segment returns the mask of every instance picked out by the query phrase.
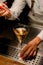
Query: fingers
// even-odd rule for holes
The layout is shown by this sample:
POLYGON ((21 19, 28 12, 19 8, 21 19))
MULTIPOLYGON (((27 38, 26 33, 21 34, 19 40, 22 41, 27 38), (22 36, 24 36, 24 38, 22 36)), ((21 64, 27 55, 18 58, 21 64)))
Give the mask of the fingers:
POLYGON ((2 6, 0 6, 0 10, 4 10, 6 9, 2 6))
POLYGON ((4 10, 2 11, 0 11, 0 17, 7 11, 4 10))
POLYGON ((4 16, 8 15, 10 11, 9 11, 8 7, 4 4, 2 4, 2 9, 0 9, 0 17, 3 16, 4 16))
POLYGON ((22 57, 24 53, 28 50, 29 46, 27 45, 25 45, 22 49, 20 53, 20 57, 22 57))
POLYGON ((28 53, 28 58, 33 55, 34 50, 33 48, 29 54, 28 53))
POLYGON ((9 9, 3 2, 0 6, 0 9, 3 10, 9 10, 9 9))
POLYGON ((6 16, 8 13, 8 11, 7 11, 3 13, 2 16, 6 16))
POLYGON ((36 49, 33 54, 33 57, 36 56, 36 49))
POLYGON ((32 46, 28 45, 30 46, 26 45, 22 50, 20 54, 20 57, 23 59, 28 59, 28 58, 36 56, 36 52, 37 48, 36 46, 32 46))
POLYGON ((24 54, 22 57, 24 59, 31 53, 32 49, 32 47, 30 47, 24 54))
POLYGON ((36 49, 34 49, 29 53, 31 54, 27 54, 29 55, 25 58, 27 59, 31 57, 35 57, 36 55, 36 49))
POLYGON ((10 9, 3 3, 2 6, 6 9, 10 9))
POLYGON ((22 49, 20 53, 21 58, 25 52, 28 48, 28 46, 26 44, 22 49))
POLYGON ((4 6, 3 8, 3 3, 0 7, 0 15, 6 12, 6 10, 4 6))
POLYGON ((22 59, 27 59, 33 56, 33 58, 36 54, 36 49, 31 47, 24 53, 24 56, 23 54, 22 59))
POLYGON ((30 41, 21 51, 20 56, 22 59, 27 59, 27 58, 36 56, 37 45, 35 44, 37 44, 36 40, 34 40, 30 41))
POLYGON ((3 16, 4 16, 8 15, 9 11, 3 10, 4 11, 0 11, 0 17, 3 16))

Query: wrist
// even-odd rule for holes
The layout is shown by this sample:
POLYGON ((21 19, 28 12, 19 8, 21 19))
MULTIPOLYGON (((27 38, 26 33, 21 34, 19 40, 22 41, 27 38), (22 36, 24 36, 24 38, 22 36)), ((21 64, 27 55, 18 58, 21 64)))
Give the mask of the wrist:
POLYGON ((37 36, 35 39, 36 45, 39 45, 41 41, 41 39, 37 36))

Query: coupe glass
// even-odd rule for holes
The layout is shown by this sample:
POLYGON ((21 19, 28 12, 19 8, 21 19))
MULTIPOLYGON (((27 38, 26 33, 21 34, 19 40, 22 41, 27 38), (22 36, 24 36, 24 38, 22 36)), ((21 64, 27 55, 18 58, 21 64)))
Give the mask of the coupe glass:
POLYGON ((19 42, 19 45, 17 45, 21 48, 22 48, 22 44, 23 42, 26 38, 29 32, 29 27, 26 25, 22 24, 18 24, 14 29, 13 27, 13 32, 14 32, 19 42))

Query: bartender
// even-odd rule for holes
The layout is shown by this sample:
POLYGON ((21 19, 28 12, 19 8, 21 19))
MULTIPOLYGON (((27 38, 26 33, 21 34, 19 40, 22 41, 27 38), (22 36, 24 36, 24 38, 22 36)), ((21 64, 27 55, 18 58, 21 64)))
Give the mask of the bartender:
POLYGON ((4 28, 7 28, 5 26, 9 26, 7 25, 9 22, 14 21, 15 19, 18 18, 19 15, 20 15, 21 12, 21 13, 24 7, 25 1, 24 0, 0 0, 0 34, 2 32, 2 30, 4 30, 4 28), (6 24, 6 23, 8 23, 6 24))
MULTIPOLYGON (((35 27, 34 23, 35 24, 38 26, 42 25, 41 26, 43 27, 43 0, 26 0, 27 3, 30 9, 28 16, 29 16, 31 24, 33 24, 35 27)), ((43 39, 43 28, 42 30, 34 39, 33 39, 24 46, 21 51, 20 56, 22 59, 25 59, 36 56, 37 48, 40 43, 43 39)), ((33 33, 33 35, 34 35, 34 34, 33 33)))

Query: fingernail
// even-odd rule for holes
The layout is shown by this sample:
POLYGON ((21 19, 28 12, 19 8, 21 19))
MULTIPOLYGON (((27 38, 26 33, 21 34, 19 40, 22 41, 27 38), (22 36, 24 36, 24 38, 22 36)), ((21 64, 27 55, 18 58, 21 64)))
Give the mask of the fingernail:
POLYGON ((23 56, 21 55, 20 56, 23 60, 23 56))
POLYGON ((21 57, 22 59, 24 58, 22 57, 21 57))

